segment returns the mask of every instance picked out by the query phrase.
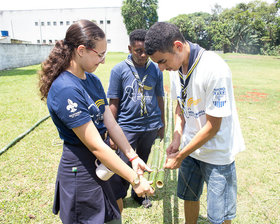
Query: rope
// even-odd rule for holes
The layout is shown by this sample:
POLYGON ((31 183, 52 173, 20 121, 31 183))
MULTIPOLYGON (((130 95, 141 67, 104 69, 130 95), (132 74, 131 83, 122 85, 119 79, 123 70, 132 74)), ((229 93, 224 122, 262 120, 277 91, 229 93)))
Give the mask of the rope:
POLYGON ((12 146, 17 143, 17 142, 23 138, 39 125, 41 123, 48 119, 50 116, 51 115, 47 115, 47 116, 43 118, 37 122, 29 129, 25 132, 21 134, 12 141, 7 145, 3 148, 1 149, 0 154, 0 155, 4 153, 6 151, 12 146))

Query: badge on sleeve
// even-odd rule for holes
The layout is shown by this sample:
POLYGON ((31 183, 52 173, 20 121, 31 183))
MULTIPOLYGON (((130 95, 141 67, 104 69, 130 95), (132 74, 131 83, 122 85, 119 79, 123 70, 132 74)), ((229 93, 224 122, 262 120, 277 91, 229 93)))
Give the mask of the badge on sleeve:
POLYGON ((213 91, 213 102, 214 106, 218 107, 219 108, 223 107, 226 103, 226 88, 224 87, 220 88, 215 88, 213 91))
POLYGON ((66 108, 69 112, 69 109, 72 114, 74 112, 78 109, 76 109, 78 105, 78 104, 73 102, 72 100, 68 99, 67 102, 68 100, 68 104, 66 108))
POLYGON ((79 116, 82 112, 80 111, 76 112, 77 110, 78 104, 74 102, 70 99, 67 100, 68 104, 66 107, 66 108, 71 114, 68 116, 72 118, 79 116), (74 113, 75 112, 77 113, 74 113))

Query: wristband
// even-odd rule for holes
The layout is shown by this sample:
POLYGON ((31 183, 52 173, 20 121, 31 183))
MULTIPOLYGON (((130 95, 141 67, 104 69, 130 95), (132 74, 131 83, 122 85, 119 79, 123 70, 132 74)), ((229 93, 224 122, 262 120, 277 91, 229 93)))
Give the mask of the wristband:
POLYGON ((138 155, 135 156, 129 159, 129 160, 131 163, 134 159, 138 158, 138 155))

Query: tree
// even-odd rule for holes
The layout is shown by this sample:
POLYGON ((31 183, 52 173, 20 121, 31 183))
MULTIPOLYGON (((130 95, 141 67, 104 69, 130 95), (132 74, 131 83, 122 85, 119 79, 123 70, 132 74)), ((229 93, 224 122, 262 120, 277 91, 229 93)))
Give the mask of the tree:
POLYGON ((279 9, 280 9, 280 0, 275 0, 276 8, 279 9))
POLYGON ((208 29, 209 36, 212 40, 212 48, 216 50, 222 50, 225 52, 250 53, 254 54, 265 53, 269 51, 279 44, 279 16, 277 16, 277 10, 274 4, 269 4, 265 2, 258 1, 254 1, 247 4, 241 3, 230 9, 226 9, 218 15, 213 14, 214 17, 208 29))
POLYGON ((179 28, 180 32, 184 35, 185 39, 192 42, 197 43, 201 46, 207 49, 209 49, 209 45, 210 45, 208 36, 207 27, 210 24, 211 20, 211 16, 209 13, 199 12, 195 12, 197 13, 179 15, 179 16, 172 18, 169 22, 174 24, 179 28))
POLYGON ((280 0, 275 0, 275 4, 269 4, 259 0, 255 0, 247 4, 243 3, 238 4, 230 9, 222 9, 217 3, 212 10, 212 14, 202 13, 196 13, 180 15, 173 18, 169 21, 179 27, 180 30, 186 39, 192 42, 196 42, 201 46, 207 49, 217 50, 221 50, 226 53, 230 52, 256 54, 280 55, 280 18, 279 5, 280 0))
POLYGON ((149 29, 154 23, 158 21, 157 9, 158 7, 158 0, 124 0, 123 3, 123 7, 122 5, 121 11, 127 31, 129 35, 133 30, 138 29, 149 29))

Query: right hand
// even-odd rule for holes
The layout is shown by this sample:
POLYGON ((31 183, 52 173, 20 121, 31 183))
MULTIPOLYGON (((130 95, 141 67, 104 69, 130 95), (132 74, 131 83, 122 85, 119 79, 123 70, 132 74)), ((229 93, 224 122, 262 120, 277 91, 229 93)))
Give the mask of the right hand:
POLYGON ((167 156, 173 154, 173 153, 177 153, 179 150, 180 145, 180 141, 173 140, 166 150, 167 156))
POLYGON ((133 188, 135 192, 138 196, 139 197, 152 196, 154 193, 154 191, 150 185, 152 183, 149 183, 146 179, 146 178, 140 176, 140 183, 134 186, 133 187, 133 188))

